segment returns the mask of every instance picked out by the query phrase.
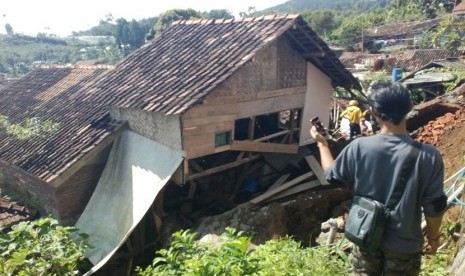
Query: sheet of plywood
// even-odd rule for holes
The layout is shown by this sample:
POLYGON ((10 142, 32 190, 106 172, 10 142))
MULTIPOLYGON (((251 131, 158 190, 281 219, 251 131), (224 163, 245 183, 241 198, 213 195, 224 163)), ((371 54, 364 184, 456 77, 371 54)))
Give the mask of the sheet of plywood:
POLYGON ((238 112, 237 114, 238 118, 244 118, 252 116, 259 114, 266 114, 294 108, 303 108, 305 101, 305 93, 297 93, 299 94, 294 94, 278 97, 267 98, 238 103, 238 112))

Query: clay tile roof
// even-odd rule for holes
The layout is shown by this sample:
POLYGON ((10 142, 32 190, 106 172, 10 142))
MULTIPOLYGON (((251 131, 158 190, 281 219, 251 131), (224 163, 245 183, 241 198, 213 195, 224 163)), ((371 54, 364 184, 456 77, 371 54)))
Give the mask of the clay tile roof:
POLYGON ((113 106, 136 108, 166 114, 180 114, 199 102, 210 92, 250 60, 269 43, 284 34, 292 46, 308 60, 329 76, 335 85, 347 87, 357 86, 358 82, 344 67, 324 42, 312 31, 299 15, 285 15, 231 20, 183 21, 176 22, 153 41, 148 43, 128 56, 104 78, 94 84, 86 93, 87 100, 94 102, 110 102, 113 106))
POLYGON ((15 224, 24 221, 28 220, 33 218, 36 212, 37 211, 22 206, 15 202, 12 202, 1 196, 0 197, 0 228, 8 229, 15 224))
POLYGON ((366 38, 377 39, 389 39, 398 37, 402 37, 408 35, 413 35, 414 33, 421 32, 425 31, 437 25, 441 19, 437 18, 438 19, 433 19, 425 21, 420 21, 389 24, 384 25, 372 28, 365 30, 365 34, 366 38))
POLYGON ((458 14, 465 14, 465 1, 462 1, 461 3, 456 6, 453 10, 453 13, 458 14))
POLYGON ((48 182, 53 180, 86 153, 88 149, 93 147, 114 131, 117 126, 110 122, 110 117, 106 108, 93 105, 87 102, 80 101, 80 89, 84 90, 87 85, 108 71, 108 67, 102 66, 85 66, 81 67, 43 67, 33 70, 26 76, 0 89, 0 115, 6 116, 9 124, 20 125, 27 119, 36 118, 42 122, 49 120, 58 126, 57 130, 44 136, 35 136, 21 140, 16 135, 7 134, 4 125, 0 126, 0 159, 5 162, 18 167, 48 182))
POLYGON ((402 53, 396 54, 396 66, 401 67, 408 72, 416 71, 423 67, 429 63, 436 60, 440 60, 450 58, 456 58, 461 57, 465 55, 465 50, 457 50, 453 51, 440 49, 420 49, 418 50, 408 50, 402 53))

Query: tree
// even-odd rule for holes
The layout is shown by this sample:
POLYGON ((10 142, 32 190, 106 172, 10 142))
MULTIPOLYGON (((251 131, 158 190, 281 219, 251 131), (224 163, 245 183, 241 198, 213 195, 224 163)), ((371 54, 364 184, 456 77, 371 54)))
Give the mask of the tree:
POLYGON ((233 18, 233 16, 228 10, 224 9, 213 9, 215 10, 210 10, 208 13, 207 11, 204 17, 215 19, 229 19, 233 18))
POLYGON ((339 24, 335 21, 335 14, 331 11, 326 10, 322 11, 316 11, 306 12, 301 15, 308 23, 313 30, 320 36, 324 37, 338 27, 339 24))
POLYGON ((152 39, 160 34, 170 26, 172 22, 180 20, 186 20, 194 18, 202 18, 202 14, 199 12, 192 9, 173 9, 167 11, 159 16, 159 17, 151 32, 147 37, 147 39, 152 39))

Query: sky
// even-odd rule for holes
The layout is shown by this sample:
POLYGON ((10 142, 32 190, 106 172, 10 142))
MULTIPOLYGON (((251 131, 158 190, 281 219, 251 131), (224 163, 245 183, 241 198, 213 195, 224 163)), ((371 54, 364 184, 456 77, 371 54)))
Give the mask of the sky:
POLYGON ((0 33, 5 34, 5 28, 4 27, 7 22, 12 26, 15 33, 20 33, 30 35, 36 35, 40 32, 62 36, 69 36, 74 31, 87 30, 94 26, 98 25, 99 21, 111 13, 115 19, 122 17, 129 21, 133 19, 139 20, 145 18, 154 17, 170 9, 179 8, 191 8, 198 11, 209 11, 213 9, 227 9, 237 17, 240 12, 247 11, 249 7, 254 7, 258 10, 260 10, 286 2, 286 0, 170 0, 75 0, 71 1, 67 0, 0 0, 0 33))

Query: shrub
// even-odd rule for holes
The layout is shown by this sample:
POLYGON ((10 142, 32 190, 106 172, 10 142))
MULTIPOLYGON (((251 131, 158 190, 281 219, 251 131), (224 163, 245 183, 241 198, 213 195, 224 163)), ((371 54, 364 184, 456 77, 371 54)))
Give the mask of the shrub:
POLYGON ((22 222, 12 227, 12 230, 5 234, 0 232, 0 257, 2 260, 0 263, 0 275, 76 275, 76 271, 84 264, 84 253, 88 246, 85 240, 85 235, 80 234, 77 242, 71 239, 70 235, 76 232, 76 228, 60 226, 56 220, 51 218, 43 218, 30 222, 22 222))
POLYGON ((345 275, 348 267, 348 260, 345 254, 336 246, 312 248, 302 248, 300 244, 290 238, 268 242, 249 251, 251 238, 242 235, 243 233, 227 227, 219 244, 209 244, 201 243, 195 239, 196 234, 192 233, 188 230, 176 232, 173 236, 173 240, 169 249, 163 249, 156 252, 159 256, 154 259, 152 265, 144 269, 139 267, 135 269, 138 275, 150 276, 155 275, 196 275, 200 276, 219 275, 255 275, 259 276, 292 275, 345 275))

